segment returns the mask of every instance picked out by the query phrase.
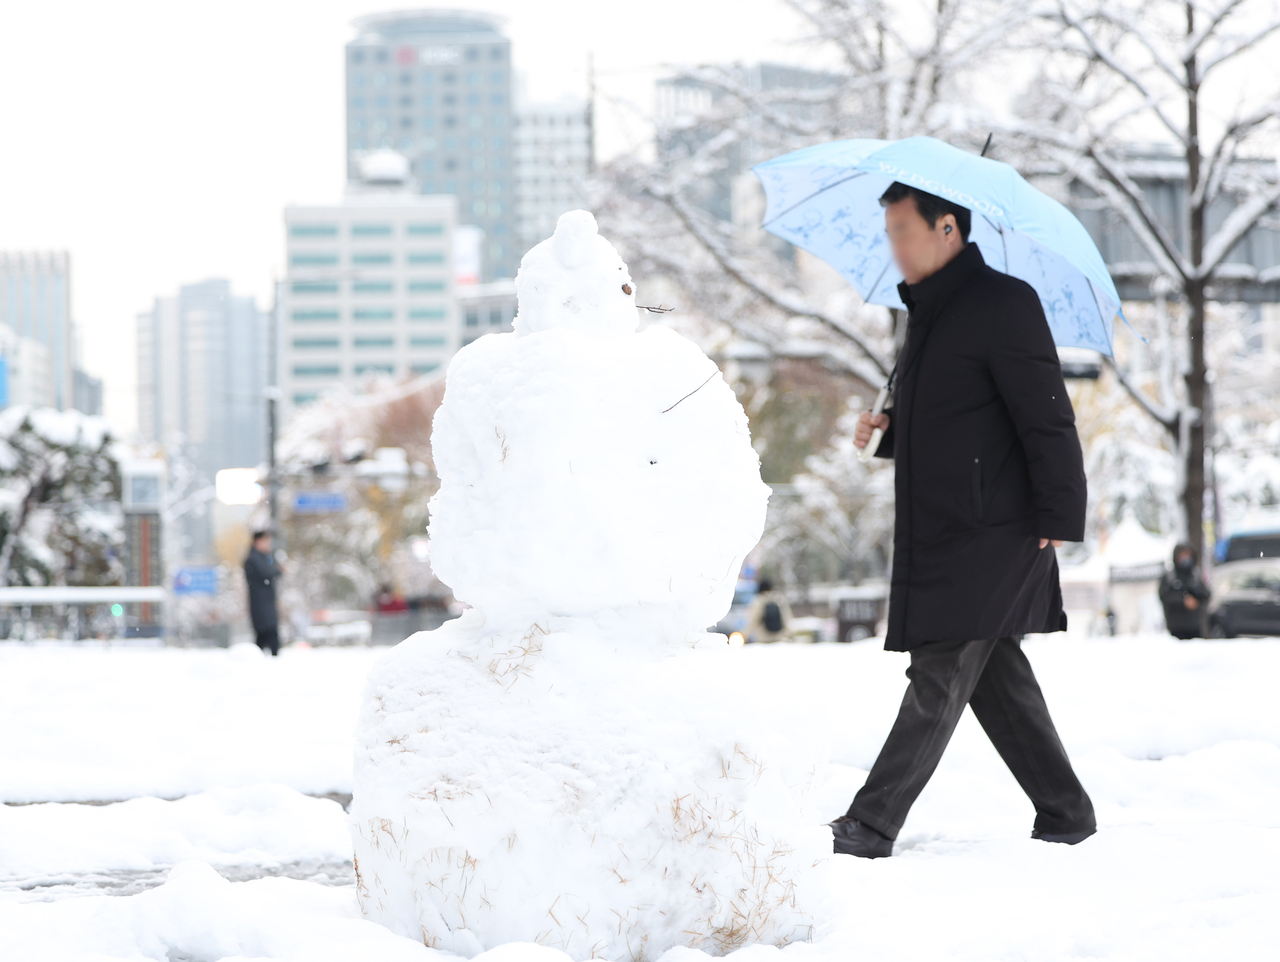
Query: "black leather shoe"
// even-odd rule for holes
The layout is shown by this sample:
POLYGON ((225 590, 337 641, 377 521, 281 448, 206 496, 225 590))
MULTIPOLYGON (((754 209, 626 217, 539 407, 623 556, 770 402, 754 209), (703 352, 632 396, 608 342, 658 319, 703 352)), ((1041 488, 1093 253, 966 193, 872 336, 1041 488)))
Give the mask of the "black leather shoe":
POLYGON ((833 829, 834 845, 834 853, 866 858, 877 858, 892 856, 893 841, 870 827, 850 816, 845 815, 828 824, 833 829))
POLYGON ((1072 845, 1080 843, 1097 832, 1096 826, 1085 830, 1069 833, 1044 833, 1034 829, 1031 836, 1034 840, 1072 845))

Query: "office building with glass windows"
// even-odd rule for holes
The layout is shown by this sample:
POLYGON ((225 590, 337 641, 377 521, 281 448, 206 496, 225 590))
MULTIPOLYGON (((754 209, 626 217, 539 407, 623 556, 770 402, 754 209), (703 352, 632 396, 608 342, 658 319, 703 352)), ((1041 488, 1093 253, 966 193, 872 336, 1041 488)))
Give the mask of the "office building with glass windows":
POLYGON ((586 102, 565 97, 558 102, 523 104, 518 111, 514 136, 516 236, 519 255, 553 234, 559 215, 588 205, 586 183, 590 170, 591 141, 586 102))
POLYGON ((393 149, 407 157, 420 194, 449 194, 458 197, 457 223, 479 226, 484 232, 482 280, 513 276, 521 253, 515 238, 510 43, 502 33, 503 19, 474 11, 416 10, 369 15, 353 21, 358 35, 346 45, 347 153, 349 179, 356 180, 361 159, 377 149, 393 149))
MULTIPOLYGON (((37 391, 45 403, 58 409, 82 408, 76 401, 83 401, 76 391, 77 378, 101 391, 101 382, 79 371, 75 327, 72 320, 71 301, 70 256, 64 251, 0 253, 0 325, 7 325, 14 336, 31 340, 43 346, 49 368, 50 390, 48 397, 37 391)), ((85 413, 98 414, 101 410, 92 410, 85 413)))
MULTIPOLYGON (((285 209, 287 272, 278 295, 278 374, 284 412, 315 400, 324 389, 340 384, 355 390, 369 389, 380 379, 401 380, 441 370, 462 342, 453 281, 453 241, 458 202, 454 196, 416 194, 409 183, 374 189, 354 185, 340 204, 324 206, 292 206, 285 209)), ((386 159, 374 154, 364 163, 386 159)))

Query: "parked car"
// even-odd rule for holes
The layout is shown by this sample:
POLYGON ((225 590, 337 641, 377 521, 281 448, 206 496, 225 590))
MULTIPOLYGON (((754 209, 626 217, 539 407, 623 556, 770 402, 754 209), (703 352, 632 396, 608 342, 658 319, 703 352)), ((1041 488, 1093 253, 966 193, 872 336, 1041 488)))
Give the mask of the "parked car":
POLYGON ((1231 638, 1241 635, 1280 635, 1280 558, 1262 558, 1227 563, 1215 567, 1208 616, 1210 637, 1231 638))

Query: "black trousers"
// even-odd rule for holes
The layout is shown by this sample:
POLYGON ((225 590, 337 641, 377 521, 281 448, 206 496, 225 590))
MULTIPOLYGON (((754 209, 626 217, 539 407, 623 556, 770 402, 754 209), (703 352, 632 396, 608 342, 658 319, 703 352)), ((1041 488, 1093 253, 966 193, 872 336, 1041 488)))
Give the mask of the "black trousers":
POLYGON ((272 627, 256 630, 256 643, 263 651, 270 650, 273 656, 278 656, 279 650, 278 627, 272 627))
POLYGON ((896 838, 911 807, 934 772, 967 703, 994 746, 1036 808, 1035 829, 1048 833, 1070 833, 1096 827, 1093 805, 1074 772, 1050 716, 1040 688, 1018 639, 1005 639, 930 643, 913 650, 907 676, 910 681, 895 723, 862 788, 857 793, 847 813, 889 838, 896 838))

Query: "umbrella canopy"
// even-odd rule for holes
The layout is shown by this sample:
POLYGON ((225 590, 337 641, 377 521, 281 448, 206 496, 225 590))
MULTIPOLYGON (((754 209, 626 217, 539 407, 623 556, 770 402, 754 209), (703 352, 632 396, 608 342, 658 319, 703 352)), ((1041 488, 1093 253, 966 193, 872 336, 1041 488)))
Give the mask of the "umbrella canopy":
POLYGON ((819 257, 837 269, 867 302, 903 308, 896 286, 903 279, 892 259, 879 197, 894 180, 937 195, 973 211, 970 240, 978 244, 987 265, 1026 281, 1036 289, 1057 346, 1087 348, 1112 356, 1113 319, 1120 310, 1120 299, 1100 254, 1082 224, 1068 209, 1029 184, 1009 165, 967 152, 933 138, 920 136, 897 141, 858 139, 811 146, 765 162, 754 168, 768 197, 764 228, 819 257))

